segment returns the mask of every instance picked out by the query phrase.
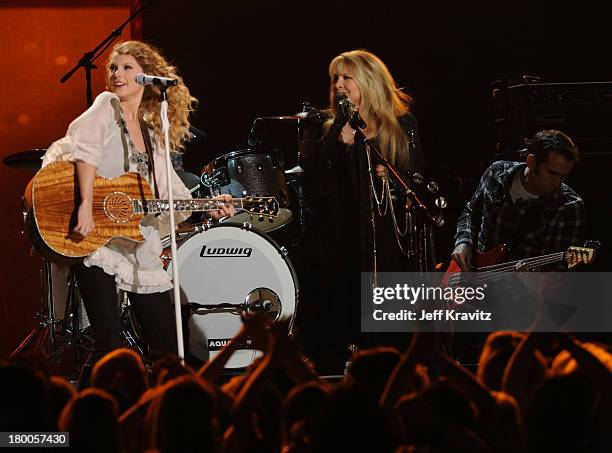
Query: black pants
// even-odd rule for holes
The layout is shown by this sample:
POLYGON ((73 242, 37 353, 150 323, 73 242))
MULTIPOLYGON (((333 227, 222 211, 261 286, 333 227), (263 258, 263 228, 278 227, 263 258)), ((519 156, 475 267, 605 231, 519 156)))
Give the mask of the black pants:
MULTIPOLYGON (((88 267, 81 265, 74 269, 79 288, 94 335, 94 350, 88 360, 88 364, 92 365, 108 352, 123 346, 122 329, 115 281, 113 276, 107 274, 99 267, 88 267)), ((177 354, 177 346, 175 316, 168 290, 162 293, 140 294, 128 292, 128 298, 143 332, 153 357, 158 354, 168 353, 177 354)))

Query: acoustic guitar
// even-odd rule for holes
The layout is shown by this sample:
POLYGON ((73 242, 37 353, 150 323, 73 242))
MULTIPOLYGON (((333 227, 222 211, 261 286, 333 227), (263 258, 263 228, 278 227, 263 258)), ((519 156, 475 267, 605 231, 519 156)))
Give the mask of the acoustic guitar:
MULTIPOLYGON (((36 247, 38 236, 46 247, 61 257, 68 258, 82 258, 94 252, 114 238, 121 237, 138 243, 145 240, 140 229, 140 223, 145 215, 166 212, 171 209, 168 200, 154 199, 150 185, 139 173, 128 173, 112 179, 96 176, 94 183, 93 198, 93 214, 95 226, 92 232, 85 237, 73 231, 77 223, 77 211, 80 204, 80 195, 77 176, 74 163, 62 161, 50 164, 39 171, 29 184, 24 197, 24 204, 31 210, 29 231, 36 247)), ((274 218, 280 209, 275 197, 248 197, 233 199, 234 206, 260 218, 274 218)), ((224 202, 211 198, 174 200, 174 211, 211 211, 219 209, 224 202)), ((49 250, 41 250, 44 254, 49 250)))

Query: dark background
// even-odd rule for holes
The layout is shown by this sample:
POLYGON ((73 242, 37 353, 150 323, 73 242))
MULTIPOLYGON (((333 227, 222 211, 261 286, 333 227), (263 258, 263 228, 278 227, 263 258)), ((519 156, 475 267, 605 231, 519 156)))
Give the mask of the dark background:
MULTIPOLYGON (((415 98, 413 109, 420 122, 420 134, 428 165, 446 190, 450 201, 446 224, 439 233, 437 253, 441 259, 451 252, 456 217, 482 171, 497 151, 491 83, 504 77, 528 74, 540 77, 543 82, 609 81, 611 69, 607 20, 600 5, 590 2, 573 3, 571 7, 548 3, 490 2, 486 4, 422 2, 297 1, 215 2, 157 0, 143 15, 143 38, 160 47, 179 68, 200 105, 194 124, 208 133, 208 141, 190 147, 185 156, 186 168, 196 174, 206 162, 218 155, 246 147, 247 135, 254 117, 295 114, 305 100, 318 107, 326 107, 329 83, 327 68, 331 58, 344 51, 363 48, 373 51, 387 64, 399 85, 415 98)), ((605 185, 610 156, 600 153, 609 149, 607 142, 598 146, 596 155, 584 158, 569 182, 586 199, 591 227, 588 236, 603 239, 605 219, 609 210, 609 199, 605 185)), ((582 152, 590 152, 590 143, 579 143, 582 152)), ((572 135, 574 127, 570 124, 562 128, 572 135)))

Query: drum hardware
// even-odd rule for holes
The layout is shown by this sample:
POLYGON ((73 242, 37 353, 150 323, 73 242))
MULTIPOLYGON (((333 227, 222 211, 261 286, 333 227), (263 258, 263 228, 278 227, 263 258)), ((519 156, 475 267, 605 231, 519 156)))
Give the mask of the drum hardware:
POLYGON ((130 347, 140 354, 144 361, 147 362, 145 353, 146 345, 139 334, 139 330, 134 319, 131 315, 132 309, 126 292, 120 289, 118 293, 120 312, 120 318, 122 322, 121 334, 125 339, 130 347), (140 338, 140 341, 136 339, 136 337, 140 338))
POLYGON ((274 291, 267 288, 257 288, 249 293, 243 303, 236 304, 225 302, 204 305, 196 302, 191 302, 184 304, 198 311, 202 310, 206 312, 211 311, 211 312, 220 313, 226 312, 238 315, 244 312, 255 313, 269 313, 274 309, 275 317, 272 321, 276 320, 280 311, 280 300, 274 291), (265 298, 261 298, 260 292, 265 298))
POLYGON ((268 288, 257 288, 249 293, 246 298, 244 305, 248 313, 271 313, 275 315, 267 321, 271 323, 279 319, 282 307, 280 299, 275 292, 268 288))
POLYGON ((65 343, 48 359, 52 362, 58 362, 62 353, 69 348, 73 348, 75 366, 78 371, 82 364, 82 349, 88 352, 92 351, 93 340, 90 327, 81 324, 82 320, 81 311, 81 301, 75 276, 73 271, 71 270, 68 277, 68 291, 65 314, 63 320, 60 321, 61 330, 60 331, 67 339, 65 343))
POLYGON ((296 116, 303 119, 307 117, 309 112, 317 110, 316 109, 316 108, 312 106, 310 102, 306 101, 301 102, 302 110, 295 115, 296 116))
POLYGON ((34 149, 16 153, 6 156, 3 160, 4 165, 16 169, 36 172, 36 171, 40 170, 42 163, 42 158, 47 150, 45 149, 39 149, 34 149))
MULTIPOLYGON (((37 352, 41 354, 48 363, 59 363, 61 359, 61 354, 72 346, 77 367, 81 366, 81 349, 89 350, 86 344, 90 339, 84 329, 80 328, 79 302, 80 298, 74 274, 70 270, 62 283, 68 286, 68 291, 60 297, 66 302, 63 320, 56 317, 55 303, 56 295, 53 293, 61 288, 55 288, 54 278, 58 273, 58 269, 53 270, 53 263, 43 255, 40 278, 41 292, 41 310, 35 314, 35 318, 39 319, 39 323, 26 337, 10 355, 14 356, 31 347, 37 352), (66 340, 60 345, 59 335, 66 340)), ((34 244, 37 238, 32 236, 32 227, 34 220, 31 214, 31 205, 25 196, 22 199, 22 212, 25 230, 34 244)), ((34 150, 36 154, 45 150, 34 150)), ((27 156, 31 156, 33 152, 28 152, 27 156)), ((30 255, 33 256, 34 246, 30 255)))
POLYGON ((55 355, 57 350, 57 342, 55 328, 60 322, 54 317, 53 296, 53 284, 51 276, 51 264, 48 260, 43 259, 41 275, 41 285, 43 296, 41 299, 42 306, 40 311, 35 314, 36 318, 40 319, 39 323, 25 338, 10 355, 12 357, 22 352, 35 342, 35 349, 38 351, 44 351, 43 346, 45 340, 48 340, 48 348, 50 355, 55 355))
POLYGON ((88 326, 82 329, 80 325, 80 298, 74 274, 71 270, 68 279, 68 289, 65 314, 62 320, 55 317, 54 302, 54 285, 51 268, 52 264, 49 260, 43 258, 41 274, 41 286, 43 294, 41 299, 42 305, 41 310, 34 315, 40 320, 38 326, 33 329, 12 353, 11 357, 19 354, 33 345, 36 352, 41 354, 47 363, 60 363, 62 354, 69 348, 73 349, 75 365, 78 370, 82 364, 82 349, 90 352, 92 340, 90 336, 88 326), (58 335, 62 336, 65 340, 60 346, 58 335))
POLYGON ((122 328, 121 333, 128 343, 128 345, 132 348, 136 350, 143 359, 145 362, 146 360, 146 356, 142 348, 134 338, 132 334, 128 328, 122 328))
POLYGON ((261 117, 255 118, 252 124, 247 140, 248 146, 253 147, 257 147, 263 144, 264 142, 263 138, 256 132, 257 126, 261 121, 267 121, 286 122, 286 121, 299 123, 298 122, 305 117, 301 115, 304 112, 301 112, 296 115, 275 116, 261 117))
POLYGON ((245 298, 244 302, 236 304, 225 302, 214 304, 203 304, 192 302, 185 304, 194 310, 196 314, 217 313, 227 313, 239 316, 243 313, 256 314, 266 317, 267 324, 270 325, 279 319, 282 311, 282 305, 279 296, 272 290, 268 288, 256 288, 250 292, 245 298))
MULTIPOLYGON (((227 167, 221 167, 209 173, 203 173, 200 179, 202 184, 212 190, 218 190, 222 187, 228 185, 230 182, 229 173, 228 175, 227 167)), ((246 193, 242 194, 246 196, 246 193)))
POLYGON ((304 171, 299 165, 295 167, 294 167, 291 169, 285 171, 285 174, 292 175, 297 175, 300 177, 302 177, 304 173, 304 171))
MULTIPOLYGON (((204 231, 215 223, 214 219, 208 218, 203 221, 195 223, 187 224, 182 224, 178 227, 176 231, 179 239, 185 240, 191 235, 195 233, 200 233, 204 231)), ((162 247, 164 249, 170 245, 170 241, 169 238, 163 238, 162 241, 162 247)))
POLYGON ((299 229, 300 237, 305 233, 306 223, 306 214, 308 210, 306 206, 303 190, 304 170, 299 165, 297 166, 285 171, 287 178, 287 184, 294 189, 297 199, 299 229))

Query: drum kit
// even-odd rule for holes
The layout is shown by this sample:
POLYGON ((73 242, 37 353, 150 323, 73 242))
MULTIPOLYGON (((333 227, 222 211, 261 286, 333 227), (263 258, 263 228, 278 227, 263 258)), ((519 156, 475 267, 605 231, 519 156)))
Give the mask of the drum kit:
MULTIPOLYGON (((200 176, 182 171, 176 172, 194 196, 201 197, 230 194, 234 197, 255 196, 274 196, 280 205, 279 215, 271 220, 251 216, 248 212, 237 212, 234 217, 214 221, 194 215, 178 229, 178 265, 181 275, 181 295, 183 306, 188 308, 189 354, 202 362, 212 359, 241 328, 241 312, 260 313, 271 323, 287 319, 291 330, 295 319, 299 293, 297 276, 290 259, 290 250, 300 239, 293 237, 285 244, 280 244, 272 237, 273 233, 293 222, 292 234, 277 237, 297 236, 303 230, 304 202, 301 196, 302 169, 298 166, 287 171, 283 169, 284 156, 276 150, 256 146, 249 149, 234 151, 215 158, 203 168, 200 176)), ((92 344, 90 329, 74 277, 67 267, 43 259, 42 276, 42 307, 39 325, 22 342, 12 354, 16 354, 32 346, 44 351, 47 360, 58 362, 65 349, 72 348, 79 366, 83 349, 89 350, 92 344)), ((147 348, 125 296, 119 293, 118 304, 125 325, 124 336, 130 346, 142 353, 147 348)), ((9 167, 30 171, 39 171, 44 148, 8 155, 2 162, 9 167)), ((249 366, 260 352, 252 349, 242 349, 235 352, 226 366, 229 371, 249 366)), ((161 258, 168 273, 172 273, 169 239, 164 239, 161 258)), ((29 217, 24 209, 24 220, 29 217)))
MULTIPOLYGON (((296 167, 288 171, 283 171, 282 158, 276 150, 254 148, 231 152, 216 158, 205 166, 197 185, 194 178, 182 171, 178 174, 191 192, 208 196, 229 194, 236 198, 247 196, 274 196, 280 207, 279 214, 273 219, 257 218, 246 212, 238 212, 233 216, 216 223, 196 221, 181 228, 178 233, 178 268, 181 275, 181 302, 192 310, 188 325, 190 354, 199 360, 206 361, 213 358, 241 328, 241 312, 259 313, 267 317, 270 323, 280 320, 289 320, 289 330, 293 329, 298 301, 298 281, 289 254, 300 237, 294 237, 285 245, 274 239, 275 232, 293 222, 302 222, 301 214, 294 219, 293 213, 304 211, 303 201, 294 186, 301 183, 301 168, 296 167)), ((243 368, 252 362, 260 353, 253 349, 238 349, 225 365, 227 369, 243 368)), ((165 239, 162 257, 166 270, 171 274, 169 240, 165 239)))

